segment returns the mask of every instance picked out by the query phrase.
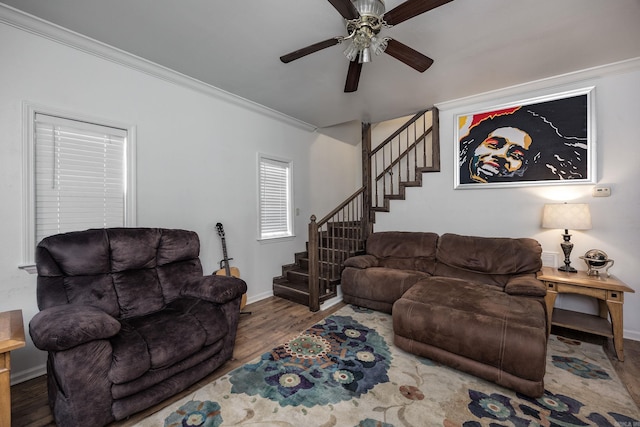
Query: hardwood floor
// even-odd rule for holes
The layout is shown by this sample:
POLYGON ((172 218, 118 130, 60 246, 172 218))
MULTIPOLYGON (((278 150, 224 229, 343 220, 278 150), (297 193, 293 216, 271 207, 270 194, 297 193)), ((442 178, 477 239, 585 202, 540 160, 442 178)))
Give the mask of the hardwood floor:
MULTIPOLYGON (((133 416, 126 420, 112 424, 111 426, 130 426, 198 389, 207 383, 244 364, 289 338, 296 335, 344 306, 340 304, 321 312, 313 313, 303 306, 276 297, 272 297, 246 306, 245 310, 253 313, 241 316, 233 359, 221 367, 218 371, 194 385, 187 390, 156 406, 133 416)), ((46 380, 44 376, 12 386, 12 427, 24 427, 55 426, 47 402, 46 380)), ((611 340, 553 327, 552 332, 571 338, 603 345, 606 352, 618 374, 638 406, 640 406, 640 341, 625 340, 625 362, 618 362, 611 340)))

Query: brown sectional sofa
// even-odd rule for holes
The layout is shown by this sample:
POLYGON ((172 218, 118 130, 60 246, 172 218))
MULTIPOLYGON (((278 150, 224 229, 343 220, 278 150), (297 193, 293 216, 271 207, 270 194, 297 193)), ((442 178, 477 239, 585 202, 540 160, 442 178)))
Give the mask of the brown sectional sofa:
POLYGON ((344 302, 392 313, 395 345, 405 350, 472 374, 533 397, 543 395, 547 341, 548 337, 544 299, 546 288, 535 276, 541 267, 541 246, 533 239, 494 238, 415 232, 382 232, 372 234, 367 241, 366 254, 348 258, 341 278, 344 302))

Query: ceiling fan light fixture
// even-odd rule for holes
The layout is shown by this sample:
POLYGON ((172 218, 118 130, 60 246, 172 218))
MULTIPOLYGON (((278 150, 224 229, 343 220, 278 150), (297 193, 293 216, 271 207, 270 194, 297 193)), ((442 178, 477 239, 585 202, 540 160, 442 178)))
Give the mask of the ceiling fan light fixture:
POLYGON ((344 55, 350 60, 348 61, 355 61, 358 57, 360 51, 359 50, 354 44, 353 42, 350 42, 347 47, 344 51, 344 55))
POLYGON ((344 55, 351 61, 355 61, 357 59, 359 63, 366 63, 371 62, 373 52, 377 55, 381 54, 387 48, 387 39, 376 37, 383 25, 383 16, 385 12, 385 5, 383 0, 351 0, 360 15, 358 19, 350 20, 347 21, 347 30, 348 36, 341 39, 344 41, 349 40, 349 44, 344 51, 344 55))
POLYGON ((371 48, 367 47, 360 52, 359 59, 359 63, 367 63, 371 62, 371 54, 370 49, 371 48))
POLYGON ((370 48, 373 49, 374 53, 378 55, 382 54, 386 49, 388 45, 388 42, 389 38, 387 37, 377 37, 375 36, 371 38, 370 48))

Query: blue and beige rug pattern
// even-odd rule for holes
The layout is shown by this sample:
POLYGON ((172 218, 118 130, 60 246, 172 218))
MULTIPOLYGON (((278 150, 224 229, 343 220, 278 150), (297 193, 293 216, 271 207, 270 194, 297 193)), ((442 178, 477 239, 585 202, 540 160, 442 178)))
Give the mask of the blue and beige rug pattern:
POLYGON ((141 427, 163 425, 169 427, 265 426, 282 427, 318 426, 325 427, 414 427, 583 426, 640 427, 640 411, 628 394, 601 348, 597 346, 552 336, 549 343, 545 395, 538 399, 533 399, 496 385, 394 348, 391 316, 381 313, 348 306, 255 360, 210 383, 191 395, 139 423, 141 427))

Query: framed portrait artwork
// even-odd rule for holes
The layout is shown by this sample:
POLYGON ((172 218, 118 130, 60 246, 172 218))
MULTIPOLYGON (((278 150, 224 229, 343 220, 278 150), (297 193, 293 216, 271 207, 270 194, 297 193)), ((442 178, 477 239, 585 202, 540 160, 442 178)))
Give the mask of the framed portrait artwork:
POLYGON ((594 88, 590 87, 485 108, 481 110, 457 115, 455 119, 455 189, 512 187, 521 186, 596 183, 595 153, 594 88))

